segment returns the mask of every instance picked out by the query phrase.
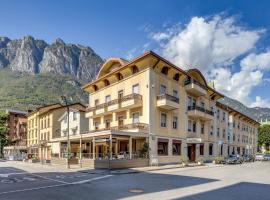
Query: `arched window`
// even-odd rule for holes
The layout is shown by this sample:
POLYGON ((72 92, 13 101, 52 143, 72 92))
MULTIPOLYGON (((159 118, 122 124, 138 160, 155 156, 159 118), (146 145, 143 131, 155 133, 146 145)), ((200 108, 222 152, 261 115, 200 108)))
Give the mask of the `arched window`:
POLYGON ((168 73, 169 68, 165 66, 165 67, 162 68, 161 73, 167 75, 168 73))
POLYGON ((117 79, 120 80, 124 79, 123 78, 123 75, 120 73, 115 74, 117 75, 117 79))
POLYGON ((178 73, 176 73, 173 78, 174 80, 179 81, 180 74, 178 73))
POLYGON ((138 72, 139 72, 139 71, 138 67, 134 65, 132 68, 132 74, 134 74, 138 72))
POLYGON ((111 85, 110 84, 110 83, 106 78, 104 81, 105 86, 111 85))
POLYGON ((95 85, 93 85, 94 91, 97 91, 98 89, 99 88, 95 85))

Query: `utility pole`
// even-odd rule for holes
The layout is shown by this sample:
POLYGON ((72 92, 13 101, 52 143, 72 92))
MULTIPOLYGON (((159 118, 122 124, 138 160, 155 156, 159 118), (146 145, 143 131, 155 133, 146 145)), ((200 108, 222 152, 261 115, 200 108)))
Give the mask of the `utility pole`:
POLYGON ((70 111, 69 106, 67 100, 68 99, 64 96, 61 96, 62 100, 65 104, 65 105, 67 108, 67 159, 66 161, 67 169, 71 168, 70 167, 69 163, 70 155, 70 146, 69 131, 69 117, 70 111))

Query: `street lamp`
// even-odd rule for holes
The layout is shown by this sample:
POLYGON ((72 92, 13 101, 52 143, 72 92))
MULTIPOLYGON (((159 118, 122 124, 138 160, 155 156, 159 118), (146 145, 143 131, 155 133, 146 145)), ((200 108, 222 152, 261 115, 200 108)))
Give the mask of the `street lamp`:
POLYGON ((67 159, 66 161, 67 169, 71 168, 70 167, 69 163, 70 153, 70 146, 69 131, 69 112, 70 114, 69 106, 67 100, 68 99, 64 96, 61 96, 62 101, 64 102, 66 107, 67 107, 67 159))

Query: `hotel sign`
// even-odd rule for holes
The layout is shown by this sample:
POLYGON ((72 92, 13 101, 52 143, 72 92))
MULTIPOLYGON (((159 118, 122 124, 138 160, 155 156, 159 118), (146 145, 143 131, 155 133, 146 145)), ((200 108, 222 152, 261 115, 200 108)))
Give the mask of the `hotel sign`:
POLYGON ((201 143, 202 141, 202 139, 200 138, 187 138, 186 141, 188 143, 201 143))

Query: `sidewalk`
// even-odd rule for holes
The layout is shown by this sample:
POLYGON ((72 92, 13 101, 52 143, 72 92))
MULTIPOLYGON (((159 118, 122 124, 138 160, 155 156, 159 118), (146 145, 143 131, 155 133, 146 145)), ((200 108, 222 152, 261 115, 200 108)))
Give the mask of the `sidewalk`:
POLYGON ((199 166, 195 164, 189 164, 189 166, 182 166, 182 164, 174 164, 158 166, 140 167, 136 168, 120 169, 111 169, 113 170, 105 169, 81 168, 77 165, 71 165, 71 169, 67 169, 65 165, 55 165, 36 163, 31 163, 19 161, 5 161, 0 164, 0 167, 6 165, 12 165, 19 169, 23 170, 28 171, 31 173, 44 172, 77 172, 81 173, 98 174, 108 174, 108 173, 116 175, 125 174, 138 173, 154 171, 170 169, 181 169, 185 170, 185 169, 189 170, 193 168, 194 169, 200 169, 202 168, 217 167, 221 165, 217 165, 210 163, 200 166, 199 166))

